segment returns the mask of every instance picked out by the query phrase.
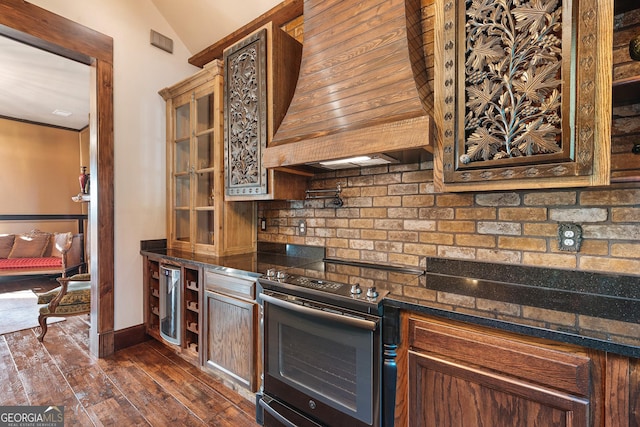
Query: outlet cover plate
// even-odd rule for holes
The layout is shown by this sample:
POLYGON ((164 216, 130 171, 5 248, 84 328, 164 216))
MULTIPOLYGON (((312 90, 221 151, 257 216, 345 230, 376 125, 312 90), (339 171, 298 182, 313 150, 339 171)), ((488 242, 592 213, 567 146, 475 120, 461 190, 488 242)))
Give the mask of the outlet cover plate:
POLYGON ((558 235, 559 249, 563 251, 578 252, 580 248, 582 240, 582 229, 579 225, 570 223, 560 223, 558 229, 558 235))

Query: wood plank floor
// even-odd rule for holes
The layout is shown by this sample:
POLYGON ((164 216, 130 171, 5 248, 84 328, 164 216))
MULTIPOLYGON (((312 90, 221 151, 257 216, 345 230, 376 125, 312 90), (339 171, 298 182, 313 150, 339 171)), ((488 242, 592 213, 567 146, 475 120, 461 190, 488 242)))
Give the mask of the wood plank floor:
POLYGON ((100 426, 105 425, 124 426, 256 426, 254 405, 213 378, 183 360, 157 341, 152 340, 120 351, 110 358, 98 359, 90 355, 88 349, 88 325, 86 316, 76 316, 50 326, 43 344, 36 340, 37 328, 29 329, 0 336, 0 405, 65 405, 65 426, 100 426))

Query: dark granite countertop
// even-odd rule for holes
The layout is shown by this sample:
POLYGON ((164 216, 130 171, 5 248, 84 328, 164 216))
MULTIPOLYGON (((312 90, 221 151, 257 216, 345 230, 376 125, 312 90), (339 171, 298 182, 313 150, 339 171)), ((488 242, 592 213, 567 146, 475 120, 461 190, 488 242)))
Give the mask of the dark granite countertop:
POLYGON ((437 258, 427 258, 425 279, 421 284, 425 291, 431 291, 432 301, 421 300, 396 293, 388 296, 385 302, 388 306, 496 328, 504 330, 634 357, 640 357, 640 277, 564 270, 516 265, 509 265, 437 258))
POLYGON ((512 321, 500 320, 495 318, 479 316, 431 306, 427 303, 418 303, 403 299, 401 296, 390 294, 385 299, 385 306, 392 307, 413 312, 436 316, 443 318, 465 322, 476 325, 485 326, 509 332, 517 333, 533 337, 547 339, 558 342, 570 344, 636 358, 640 358, 640 346, 582 335, 578 332, 573 333, 533 326, 512 321))
MULTIPOLYGON (((640 358, 640 277, 572 271, 556 269, 437 258, 427 258, 425 274, 411 276, 415 286, 393 287, 385 300, 385 306, 457 320, 589 348, 640 358)), ((258 252, 224 257, 216 257, 166 249, 160 245, 142 243, 141 254, 177 262, 187 262, 208 268, 223 268, 262 274, 269 268, 296 268, 322 262, 323 253, 311 247, 277 244, 260 244, 258 252)))
POLYGON ((324 248, 294 245, 263 243, 259 244, 257 252, 219 257, 171 249, 166 249, 165 240, 141 242, 141 254, 155 258, 160 257, 167 261, 176 263, 187 262, 202 267, 215 269, 219 268, 234 269, 240 274, 245 273, 250 274, 254 273, 263 274, 270 268, 291 268, 314 263, 324 258, 324 248), (157 242, 156 245, 149 242, 157 242))

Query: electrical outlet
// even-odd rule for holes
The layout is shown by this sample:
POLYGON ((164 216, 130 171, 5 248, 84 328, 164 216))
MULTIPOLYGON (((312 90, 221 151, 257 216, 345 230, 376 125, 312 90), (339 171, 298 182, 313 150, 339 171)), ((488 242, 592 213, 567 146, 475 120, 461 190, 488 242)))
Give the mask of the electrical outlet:
POLYGON ((563 251, 578 252, 580 248, 582 240, 582 229, 579 225, 575 224, 567 223, 559 223, 558 232, 559 249, 563 251))
POLYGON ((298 224, 298 234, 301 236, 305 236, 307 232, 307 228, 306 221, 304 220, 300 220, 298 224))

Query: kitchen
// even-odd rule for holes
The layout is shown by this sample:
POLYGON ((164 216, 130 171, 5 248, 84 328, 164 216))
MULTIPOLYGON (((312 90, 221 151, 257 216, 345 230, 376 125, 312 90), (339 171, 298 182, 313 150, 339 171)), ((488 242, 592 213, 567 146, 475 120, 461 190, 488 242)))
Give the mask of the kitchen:
MULTIPOLYGON (((257 232, 258 241, 326 247, 328 257, 361 260, 365 262, 405 265, 428 269, 426 257, 471 260, 585 272, 599 272, 632 276, 637 275, 638 263, 636 255, 638 188, 632 180, 596 188, 516 189, 471 193, 441 193, 435 187, 432 168, 428 161, 417 163, 372 167, 317 174, 311 179, 308 189, 337 189, 340 182, 340 197, 344 204, 339 209, 330 204, 334 200, 259 202, 257 217, 265 219, 266 230, 257 232), (568 253, 557 249, 558 222, 581 223, 584 240, 578 253, 568 253), (300 221, 306 221, 305 236, 300 231, 300 221)), ((491 315, 520 317, 527 324, 563 330, 575 325, 575 316, 554 316, 546 309, 525 304, 520 307, 489 299, 474 300, 465 295, 427 288, 420 280, 409 283, 400 281, 392 290, 395 294, 442 309, 456 307, 467 314, 500 313, 491 315)), ((605 328, 624 341, 638 335, 623 321, 605 328)), ((422 9, 424 20, 432 22, 434 5, 429 4, 422 9)), ((592 324, 592 332, 598 332, 596 321, 588 316, 583 321, 592 324)), ((381 280, 393 283, 392 272, 381 280)), ((632 108, 618 108, 624 117, 632 108)), ((625 155, 626 163, 633 165, 633 157, 625 155)), ((128 326, 126 322, 116 326, 117 331, 128 326)), ((344 281, 350 281, 347 273, 341 272, 344 281)), ((621 137, 620 146, 630 144, 621 137)), ((140 240, 157 237, 148 232, 149 237, 140 240)), ((625 120, 624 127, 632 126, 625 120)))
MULTIPOLYGON (((322 13, 335 7, 307 1, 304 8, 308 26, 295 93, 280 126, 269 116, 265 135, 249 153, 262 151, 263 163, 280 171, 269 186, 278 189, 276 178, 310 175, 304 201, 258 201, 258 236, 257 255, 213 258, 166 250, 143 249, 155 274, 163 260, 183 265, 192 271, 204 267, 205 314, 200 324, 210 342, 197 342, 205 364, 255 390, 262 380, 265 391, 257 396, 258 418, 268 425, 317 425, 380 425, 403 424, 418 417, 428 425, 444 415, 453 396, 439 391, 441 398, 422 402, 417 396, 438 392, 436 380, 455 383, 459 393, 483 394, 476 386, 502 391, 517 382, 516 397, 502 395, 491 399, 514 399, 515 410, 498 417, 487 402, 464 411, 440 425, 473 425, 473 419, 517 419, 524 407, 533 408, 547 426, 557 417, 583 426, 603 417, 619 417, 605 411, 609 397, 594 381, 615 381, 599 370, 607 356, 635 356, 636 322, 629 313, 634 310, 637 259, 615 260, 608 256, 630 246, 617 240, 637 235, 637 226, 626 222, 637 215, 638 189, 625 171, 611 171, 620 183, 602 187, 610 177, 596 160, 583 179, 576 168, 565 176, 545 166, 532 177, 531 168, 514 168, 515 181, 510 184, 454 177, 443 186, 437 151, 433 159, 423 155, 418 137, 397 138, 385 145, 390 126, 399 135, 431 135, 428 111, 409 97, 396 105, 397 119, 369 108, 362 124, 338 120, 320 106, 354 103, 351 98, 340 99, 340 89, 355 99, 354 81, 367 82, 367 69, 362 75, 340 67, 340 49, 350 50, 349 40, 366 39, 366 30, 359 34, 354 23, 331 14, 331 31, 342 36, 337 44, 326 44, 322 13), (304 383, 305 370, 291 360, 324 359, 312 342, 320 342, 322 348, 345 345, 326 341, 322 337, 343 335, 314 329, 313 314, 284 314, 281 308, 294 299, 306 309, 317 304, 329 311, 359 310, 343 301, 364 298, 372 305, 363 309, 367 315, 384 313, 381 331, 390 330, 387 336, 373 334, 375 371, 381 375, 350 380, 355 390, 369 383, 374 395, 348 403, 329 391, 333 384, 304 383), (243 352, 231 348, 228 355, 209 353, 213 342, 223 344, 232 331, 219 332, 210 320, 223 299, 256 325, 264 318, 264 331, 255 326, 243 352), (237 300, 238 290, 210 279, 220 267, 263 274, 255 286, 237 300), (326 171, 326 161, 381 152, 380 159, 392 162, 326 171), (332 86, 331 101, 324 101, 315 93, 298 93, 299 88, 323 92, 321 85, 332 86), (312 353, 308 355, 271 352, 297 346, 291 340, 312 353), (289 252, 323 247, 325 253, 298 257, 289 252), (559 379, 541 380, 544 369, 559 369, 559 379), (289 339, 278 330, 291 329, 307 333, 289 339), (253 357, 241 367, 236 365, 240 354, 253 357), (412 160, 393 163, 398 151, 412 160), (267 262, 275 254, 283 256, 280 264, 267 262), (516 373, 523 364, 532 368, 527 374, 516 373), (536 386, 550 387, 534 397, 536 386), (453 368, 455 361, 473 365, 453 368), (534 338, 529 342, 513 331, 534 338), (311 113, 318 123, 305 121, 311 113), (254 354, 264 341, 263 353, 254 354), (461 344, 470 349, 460 355, 461 344), (546 362, 535 370, 540 357, 546 362)), ((236 177, 238 165, 253 162, 242 149, 234 146, 233 119, 251 120, 233 109, 232 98, 253 91, 232 86, 233 58, 260 54, 243 50, 265 42, 267 77, 279 59, 296 55, 295 49, 281 55, 276 28, 268 27, 263 40, 255 32, 224 50, 225 97, 225 201, 270 200, 273 196, 245 184, 258 174, 253 168, 244 181, 236 177), (232 163, 233 152, 243 152, 243 162, 232 163), (229 183, 234 179, 241 183, 234 188, 229 183)), ((576 121, 581 129, 597 122, 593 150, 597 151, 608 120, 585 115, 576 121)), ((424 27, 433 21, 438 5, 419 8, 424 27)), ((432 72, 446 83, 446 71, 403 67, 418 76, 432 72)), ((191 241, 202 242, 197 233, 168 246, 187 250, 191 241)), ((285 71, 272 74, 286 82, 265 83, 267 94, 274 87, 288 88, 285 71)), ((408 4, 400 21, 410 23, 419 11, 408 4)), ((334 378, 344 377, 323 364, 316 369, 334 378)), ((609 93, 596 93, 593 100, 606 105, 609 93)), ((401 72, 392 86, 404 96, 401 72)), ((416 82, 418 97, 434 95, 416 82)), ((385 40, 385 27, 377 29, 375 40, 385 40)), ((586 73, 579 78, 599 80, 601 76, 586 73)), ((277 112, 280 98, 268 96, 277 112)), ((386 108, 365 98, 357 102, 386 108)), ((418 35, 429 40, 434 34, 428 30, 418 35)), ((435 117, 450 114, 435 107, 435 117)), ((385 100, 384 86, 375 95, 385 100)), ((636 369, 628 358, 629 376, 636 369)), ((178 229, 179 212, 171 222, 178 229)), ((435 100, 446 98, 435 89, 435 100)), ((355 330, 347 335, 357 343, 355 330)), ((417 37, 409 31, 401 39, 417 37)), ((606 48, 595 53, 606 57, 606 48)), ((383 59, 369 59, 379 65, 383 59)))

